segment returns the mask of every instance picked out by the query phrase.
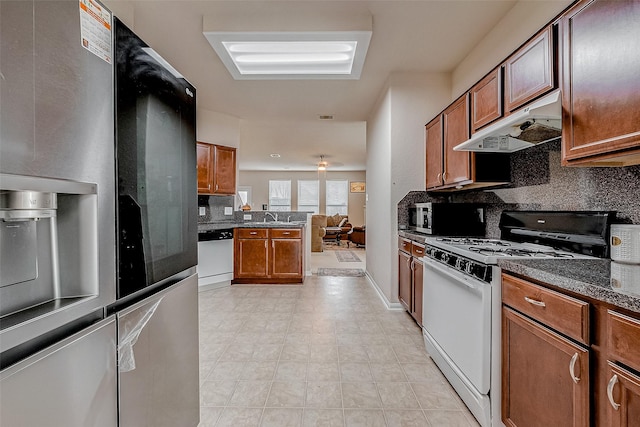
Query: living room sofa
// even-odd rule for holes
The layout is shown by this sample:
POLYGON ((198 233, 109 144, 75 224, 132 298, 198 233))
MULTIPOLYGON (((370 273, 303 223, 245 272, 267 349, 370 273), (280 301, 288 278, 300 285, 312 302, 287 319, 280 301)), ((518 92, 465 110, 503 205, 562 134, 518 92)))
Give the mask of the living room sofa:
POLYGON ((326 227, 339 227, 341 231, 337 232, 333 232, 327 231, 324 237, 325 241, 329 240, 342 241, 348 241, 348 234, 352 229, 352 225, 348 221, 348 215, 335 214, 331 216, 326 216, 327 222, 326 227))

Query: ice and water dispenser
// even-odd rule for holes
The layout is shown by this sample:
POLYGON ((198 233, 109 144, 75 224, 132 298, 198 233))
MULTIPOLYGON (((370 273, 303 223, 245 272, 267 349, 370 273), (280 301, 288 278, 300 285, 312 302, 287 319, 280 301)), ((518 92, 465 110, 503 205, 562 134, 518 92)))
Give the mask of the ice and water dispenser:
POLYGON ((0 191, 0 279, 0 329, 5 330, 40 316, 63 309, 84 299, 95 297, 98 293, 97 186, 93 184, 33 177, 14 177, 4 174, 0 191))

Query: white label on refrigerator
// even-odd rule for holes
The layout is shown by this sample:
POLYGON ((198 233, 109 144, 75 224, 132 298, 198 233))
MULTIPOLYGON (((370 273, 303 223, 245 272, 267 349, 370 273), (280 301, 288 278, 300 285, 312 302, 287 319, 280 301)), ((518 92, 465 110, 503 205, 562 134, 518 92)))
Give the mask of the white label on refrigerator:
POLYGON ((112 63, 112 20, 111 13, 104 7, 92 0, 79 0, 80 21, 81 31, 81 42, 83 47, 110 64, 112 63))

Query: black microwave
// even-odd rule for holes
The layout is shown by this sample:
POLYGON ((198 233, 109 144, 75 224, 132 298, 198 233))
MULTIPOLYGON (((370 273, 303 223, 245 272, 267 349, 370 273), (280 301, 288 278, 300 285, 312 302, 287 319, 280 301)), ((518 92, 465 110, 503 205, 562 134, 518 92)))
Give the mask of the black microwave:
POLYGON ((409 229, 422 233, 431 235, 448 236, 472 236, 477 237, 485 235, 485 211, 483 206, 477 204, 463 203, 416 203, 410 207, 409 224, 409 229))

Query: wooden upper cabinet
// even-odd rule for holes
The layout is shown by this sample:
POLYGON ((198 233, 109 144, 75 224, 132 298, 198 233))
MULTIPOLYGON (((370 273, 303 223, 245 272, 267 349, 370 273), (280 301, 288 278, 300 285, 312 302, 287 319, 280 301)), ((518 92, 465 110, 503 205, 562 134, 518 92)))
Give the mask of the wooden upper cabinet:
POLYGON ((213 145, 198 142, 196 146, 197 154, 197 187, 198 193, 209 194, 213 192, 213 168, 211 168, 213 156, 213 145))
POLYGON ((200 142, 197 142, 197 160, 198 194, 234 195, 236 191, 236 148, 217 145, 200 142))
POLYGON ((442 114, 443 120, 443 140, 444 160, 443 181, 445 185, 461 183, 465 181, 472 181, 471 163, 472 153, 463 151, 454 151, 453 147, 469 139, 470 135, 469 130, 469 95, 465 94, 448 107, 442 114))
POLYGON ((505 61, 505 92, 504 103, 507 112, 512 112, 532 100, 550 91, 556 87, 555 71, 556 67, 554 44, 554 35, 553 26, 549 26, 524 45, 505 61))
POLYGON ((570 9, 560 21, 562 72, 563 119, 562 156, 563 165, 581 164, 585 165, 616 166, 640 164, 640 1, 617 1, 583 0, 570 9))
POLYGON ((443 184, 442 176, 443 168, 443 148, 442 139, 443 135, 442 130, 442 116, 438 115, 437 117, 427 124, 425 128, 426 158, 426 188, 429 189, 438 187, 443 184))
POLYGON ((217 145, 214 145, 214 154, 213 158, 214 174, 214 193, 217 194, 234 195, 236 192, 236 148, 217 145))
POLYGON ((471 128, 473 132, 502 117, 503 113, 502 102, 502 68, 498 67, 486 76, 470 90, 471 106, 471 128))

